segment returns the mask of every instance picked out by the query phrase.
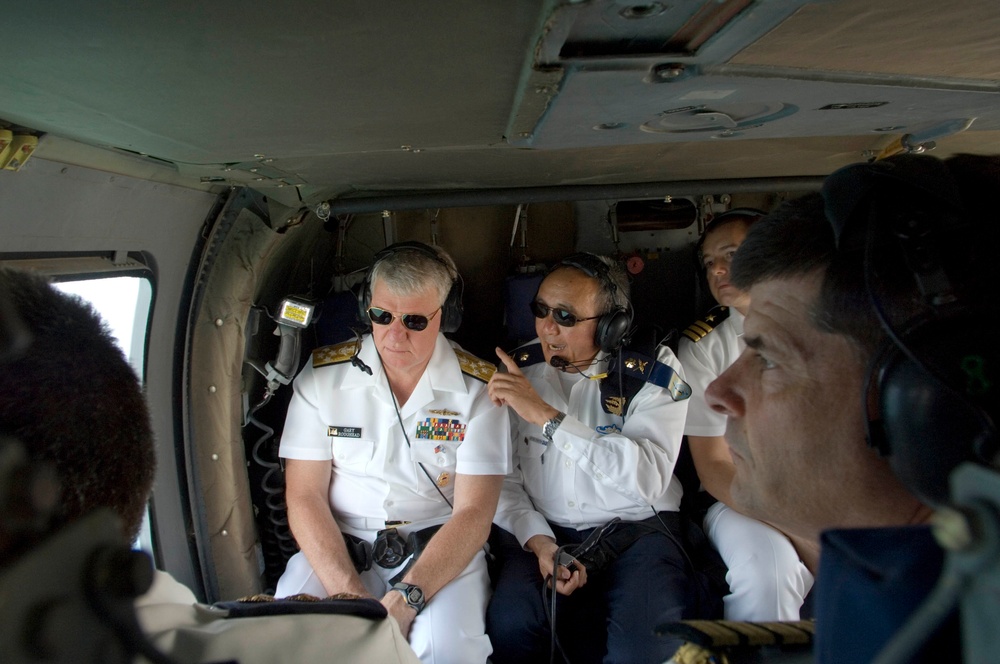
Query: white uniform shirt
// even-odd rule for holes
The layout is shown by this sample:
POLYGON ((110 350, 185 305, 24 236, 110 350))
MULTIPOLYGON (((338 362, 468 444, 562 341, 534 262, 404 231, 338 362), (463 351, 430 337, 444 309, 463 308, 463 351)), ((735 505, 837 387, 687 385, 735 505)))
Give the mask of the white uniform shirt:
MULTIPOLYGON (((653 516, 653 511, 678 510, 682 494, 681 482, 672 475, 678 456, 688 401, 674 401, 667 390, 647 382, 627 404, 625 420, 602 410, 599 382, 579 374, 560 371, 541 361, 522 370, 542 399, 567 415, 549 444, 539 426, 524 421, 511 409, 516 469, 506 481, 496 523, 513 534, 522 545, 535 534, 553 535, 546 520, 558 525, 580 529, 600 526, 616 516, 632 522, 653 516), (526 491, 531 503, 523 496, 526 491)), ((659 348, 658 360, 683 376, 679 361, 668 347, 659 348)), ((583 371, 590 376, 607 370, 608 361, 605 355, 583 371)))
POLYGON ((415 389, 397 415, 387 378, 370 335, 363 337, 359 358, 373 371, 371 376, 346 361, 353 354, 355 342, 319 349, 294 382, 294 394, 289 407, 279 451, 280 457, 305 460, 332 460, 331 507, 338 521, 353 527, 369 529, 383 528, 386 521, 423 521, 450 516, 452 510, 435 488, 435 483, 453 504, 455 474, 482 475, 506 475, 512 468, 508 417, 504 409, 494 406, 488 396, 486 382, 494 367, 460 350, 439 333, 431 359, 415 389), (463 373, 462 366, 479 377, 463 373))
POLYGON ((735 309, 730 308, 728 317, 705 336, 696 342, 683 335, 680 339, 678 354, 685 371, 685 378, 692 390, 684 434, 708 437, 725 435, 727 417, 711 409, 706 402, 705 393, 707 386, 736 361, 745 346, 742 339, 744 316, 735 309))

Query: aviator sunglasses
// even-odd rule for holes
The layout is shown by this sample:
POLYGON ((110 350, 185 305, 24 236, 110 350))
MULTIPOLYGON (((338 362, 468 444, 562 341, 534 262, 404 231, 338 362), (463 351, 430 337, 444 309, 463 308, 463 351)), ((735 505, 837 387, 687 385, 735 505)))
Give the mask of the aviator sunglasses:
POLYGON ((534 316, 539 319, 546 318, 551 311, 553 319, 559 326, 566 327, 572 327, 579 322, 596 319, 601 317, 601 315, 586 317, 578 317, 572 313, 561 308, 555 307, 549 307, 537 301, 532 301, 529 305, 534 316))
POLYGON ((441 310, 441 307, 428 316, 417 314, 396 314, 377 307, 369 307, 367 310, 367 315, 372 322, 379 325, 389 325, 396 318, 400 319, 404 327, 412 331, 421 331, 425 329, 429 323, 441 310))

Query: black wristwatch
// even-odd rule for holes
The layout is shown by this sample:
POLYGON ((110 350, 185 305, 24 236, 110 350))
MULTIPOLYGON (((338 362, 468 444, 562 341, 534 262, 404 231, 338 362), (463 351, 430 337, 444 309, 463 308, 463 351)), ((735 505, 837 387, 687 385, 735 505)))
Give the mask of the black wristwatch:
POLYGON ((559 412, 556 416, 550 419, 543 425, 542 432, 544 437, 551 442, 556 431, 558 429, 565 417, 565 413, 559 412))
POLYGON ((425 608, 426 602, 422 589, 415 585, 402 582, 398 582, 391 587, 391 589, 399 592, 403 595, 408 606, 412 608, 419 614, 425 608))

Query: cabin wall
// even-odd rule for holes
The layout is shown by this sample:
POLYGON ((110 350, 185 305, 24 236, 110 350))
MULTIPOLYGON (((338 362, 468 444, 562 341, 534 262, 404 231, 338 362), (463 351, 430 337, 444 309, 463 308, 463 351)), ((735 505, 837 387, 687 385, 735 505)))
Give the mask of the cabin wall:
POLYGON ((196 589, 200 583, 190 552, 189 516, 181 499, 186 485, 183 464, 177 453, 182 444, 176 423, 180 406, 174 395, 180 369, 177 348, 178 321, 186 319, 186 282, 193 249, 198 243, 206 219, 216 202, 216 196, 208 193, 47 160, 36 155, 18 172, 0 171, 0 258, 9 258, 79 252, 108 255, 116 251, 144 252, 152 258, 154 295, 146 371, 146 388, 156 440, 158 461, 153 504, 154 539, 159 543, 160 566, 172 572, 179 580, 196 589))

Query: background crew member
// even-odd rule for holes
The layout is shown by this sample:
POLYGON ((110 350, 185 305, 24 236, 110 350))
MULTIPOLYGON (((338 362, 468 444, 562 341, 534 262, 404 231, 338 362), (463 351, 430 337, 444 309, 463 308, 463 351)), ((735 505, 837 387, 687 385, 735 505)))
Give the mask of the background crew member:
MULTIPOLYGON (((544 578, 555 575, 558 593, 557 633, 571 662, 606 661, 663 663, 679 644, 655 637, 653 628, 665 621, 694 616, 694 578, 679 546, 676 525, 682 490, 673 473, 680 446, 687 403, 678 392, 647 382, 624 404, 603 398, 598 377, 610 373, 606 381, 618 379, 609 364, 616 356, 632 318, 628 284, 623 269, 607 257, 581 253, 564 259, 544 278, 532 303, 538 339, 513 352, 518 361, 496 349, 508 373, 496 373, 489 384, 493 402, 510 406, 518 469, 505 486, 505 494, 524 491, 531 498, 498 514, 498 523, 517 538, 504 549, 503 564, 487 618, 495 646, 494 662, 548 661, 550 633, 541 591, 544 578), (554 557, 560 544, 578 544, 615 517, 629 523, 653 519, 658 511, 674 533, 673 537, 647 530, 605 570, 554 568, 554 557)), ((680 365, 669 348, 659 347, 656 360, 680 381, 680 365)))
POLYGON ((798 620, 800 608, 813 583, 812 576, 785 535, 759 521, 746 517, 730 508, 729 486, 734 473, 733 462, 724 438, 727 419, 707 406, 704 396, 706 387, 735 361, 743 349, 743 322, 749 301, 748 295, 730 283, 730 263, 751 224, 764 215, 763 211, 745 208, 727 211, 715 218, 708 226, 699 242, 698 253, 710 291, 718 303, 704 319, 691 325, 680 337, 678 355, 692 391, 685 428, 693 460, 703 487, 718 501, 709 507, 704 520, 704 530, 725 561, 730 593, 724 597, 726 619, 755 621, 798 620))
POLYGON ((305 592, 321 596, 344 592, 381 599, 423 662, 485 662, 492 649, 483 624, 490 583, 483 551, 505 474, 511 469, 508 416, 491 405, 485 384, 495 368, 452 345, 441 333, 458 327, 461 310, 461 281, 452 261, 443 251, 418 243, 401 243, 379 252, 361 290, 361 310, 373 324, 372 333, 341 345, 318 350, 296 380, 279 452, 287 461, 287 489, 290 524, 302 551, 290 560, 275 592, 279 597, 305 592), (345 546, 344 533, 374 545, 372 568, 359 574, 345 546), (413 566, 406 567, 405 539, 428 540, 413 566), (426 529, 444 523, 436 532, 426 529))

